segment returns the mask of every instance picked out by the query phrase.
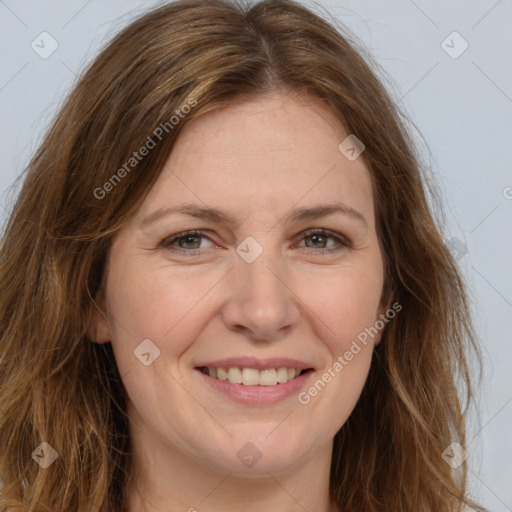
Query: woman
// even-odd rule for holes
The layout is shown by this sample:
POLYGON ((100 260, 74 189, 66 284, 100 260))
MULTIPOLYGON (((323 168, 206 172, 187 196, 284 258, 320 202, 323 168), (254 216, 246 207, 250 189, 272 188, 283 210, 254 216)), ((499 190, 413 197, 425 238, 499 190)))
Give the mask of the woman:
POLYGON ((476 346, 462 281, 428 206, 420 166, 396 106, 351 42, 314 14, 295 2, 266 0, 250 8, 219 1, 182 0, 154 10, 126 27, 100 54, 75 87, 28 168, 23 188, 7 225, 1 248, 1 298, 0 465, 2 510, 67 511, 270 510, 435 512, 481 509, 466 496, 464 412, 471 395, 467 356, 476 346), (462 381, 464 396, 456 394, 462 381))

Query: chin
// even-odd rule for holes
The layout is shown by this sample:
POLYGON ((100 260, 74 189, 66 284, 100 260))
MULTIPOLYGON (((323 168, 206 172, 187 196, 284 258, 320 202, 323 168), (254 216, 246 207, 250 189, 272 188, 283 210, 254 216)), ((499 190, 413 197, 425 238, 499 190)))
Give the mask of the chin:
POLYGON ((268 434, 273 430, 267 426, 264 433, 244 429, 243 433, 234 434, 233 438, 228 440, 223 444, 216 444, 216 450, 212 453, 210 448, 208 457, 202 457, 203 462, 207 458, 216 469, 243 476, 254 477, 268 476, 268 473, 275 474, 283 472, 296 465, 301 463, 307 452, 305 442, 290 435, 289 431, 283 430, 279 435, 275 432, 268 434))

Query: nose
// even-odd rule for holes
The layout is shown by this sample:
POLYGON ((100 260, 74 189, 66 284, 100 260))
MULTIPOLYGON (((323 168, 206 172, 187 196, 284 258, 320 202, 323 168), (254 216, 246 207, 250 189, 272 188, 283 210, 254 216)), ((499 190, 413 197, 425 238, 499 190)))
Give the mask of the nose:
POLYGON ((300 320, 299 298, 293 293, 293 287, 284 263, 276 257, 271 257, 271 251, 265 250, 253 263, 248 263, 241 258, 237 258, 227 284, 229 288, 229 293, 222 309, 222 317, 225 324, 230 330, 242 333, 253 341, 276 341, 289 334, 298 324, 300 320))

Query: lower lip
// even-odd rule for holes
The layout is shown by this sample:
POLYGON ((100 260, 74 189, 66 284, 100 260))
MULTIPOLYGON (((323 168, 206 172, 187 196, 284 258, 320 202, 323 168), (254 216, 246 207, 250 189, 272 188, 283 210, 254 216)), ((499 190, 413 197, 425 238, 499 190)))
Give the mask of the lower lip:
POLYGON ((224 394, 240 403, 256 405, 263 404, 270 404, 278 402, 298 393, 313 372, 314 371, 308 371, 293 379, 285 383, 269 386, 246 386, 242 384, 236 384, 232 383, 227 380, 223 381, 211 377, 200 370, 196 369, 200 375, 204 378, 205 382, 215 390, 224 394))

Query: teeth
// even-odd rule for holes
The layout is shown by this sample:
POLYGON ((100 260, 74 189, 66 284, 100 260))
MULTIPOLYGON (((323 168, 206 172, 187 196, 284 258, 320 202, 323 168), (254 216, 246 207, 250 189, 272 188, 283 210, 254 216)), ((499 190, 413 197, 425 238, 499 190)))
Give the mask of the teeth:
MULTIPOLYGON (((286 368, 278 368, 276 374, 277 382, 280 383, 284 383, 288 381, 288 369, 286 368)), ((293 375, 292 379, 294 377, 293 375)))
POLYGON ((263 370, 259 372, 259 385, 269 386, 270 385, 276 385, 277 383, 277 373, 275 369, 266 369, 268 370, 263 370))
POLYGON ((229 368, 228 373, 228 378, 229 382, 241 384, 242 382, 242 371, 238 368, 229 368))
POLYGON ((231 383, 240 384, 247 386, 272 386, 285 383, 301 375, 302 371, 300 369, 288 368, 283 367, 260 370, 252 368, 240 368, 234 367, 232 368, 203 368, 203 372, 213 378, 223 381, 227 380, 231 383))
POLYGON ((259 381, 259 373, 257 369, 249 368, 243 368, 242 373, 242 381, 243 385, 258 385, 259 381))

